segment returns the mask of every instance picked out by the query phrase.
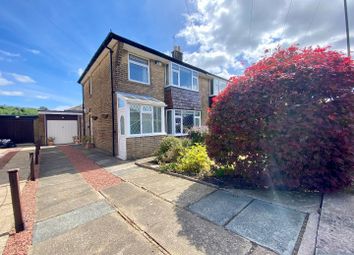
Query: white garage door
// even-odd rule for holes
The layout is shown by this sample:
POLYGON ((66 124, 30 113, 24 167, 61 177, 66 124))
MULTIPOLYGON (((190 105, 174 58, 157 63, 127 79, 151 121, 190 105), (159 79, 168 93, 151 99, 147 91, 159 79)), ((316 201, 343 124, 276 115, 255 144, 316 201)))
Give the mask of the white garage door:
POLYGON ((62 144, 73 143, 73 136, 77 136, 78 134, 77 121, 75 120, 48 120, 47 123, 47 137, 53 137, 55 138, 54 143, 57 144, 62 144))

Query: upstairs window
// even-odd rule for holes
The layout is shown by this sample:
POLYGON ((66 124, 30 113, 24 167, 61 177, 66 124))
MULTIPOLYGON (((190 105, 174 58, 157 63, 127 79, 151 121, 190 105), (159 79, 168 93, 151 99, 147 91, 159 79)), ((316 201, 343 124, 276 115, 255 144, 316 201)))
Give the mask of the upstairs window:
POLYGON ((182 66, 172 63, 171 68, 171 78, 172 84, 170 85, 177 86, 183 88, 197 91, 199 90, 198 77, 198 73, 182 66))
POLYGON ((129 80, 132 81, 141 83, 146 84, 150 84, 149 65, 149 61, 145 59, 129 54, 129 70, 128 74, 129 76, 129 80))
POLYGON ((210 89, 210 95, 217 95, 225 89, 227 85, 227 81, 220 79, 214 78, 212 81, 210 89))

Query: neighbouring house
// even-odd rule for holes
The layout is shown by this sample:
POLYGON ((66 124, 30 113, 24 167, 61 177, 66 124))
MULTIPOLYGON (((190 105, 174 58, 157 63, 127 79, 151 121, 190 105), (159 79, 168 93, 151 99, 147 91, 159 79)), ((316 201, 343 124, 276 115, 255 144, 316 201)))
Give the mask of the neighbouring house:
POLYGON ((177 45, 170 56, 110 32, 91 60, 78 81, 82 86, 84 115, 83 120, 83 132, 86 136, 90 136, 96 147, 109 152, 122 159, 135 159, 152 155, 158 147, 161 141, 166 135, 181 136, 186 135, 188 129, 194 126, 205 125, 207 117, 207 111, 210 104, 210 99, 218 93, 226 86, 227 80, 212 74, 199 68, 183 62, 183 54, 177 45))
POLYGON ((37 133, 42 145, 47 145, 50 138, 54 138, 54 144, 69 144, 74 142, 74 137, 82 137, 82 106, 77 106, 62 111, 50 110, 42 110, 38 111, 37 127, 38 131, 37 133))

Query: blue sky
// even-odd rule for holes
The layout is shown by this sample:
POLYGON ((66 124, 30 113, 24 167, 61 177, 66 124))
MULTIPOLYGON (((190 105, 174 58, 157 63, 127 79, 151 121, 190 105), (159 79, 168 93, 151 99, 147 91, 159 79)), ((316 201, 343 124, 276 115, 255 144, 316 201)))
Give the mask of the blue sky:
POLYGON ((173 45, 173 37, 183 25, 184 19, 182 15, 186 10, 186 5, 184 1, 167 1, 163 0, 145 1, 101 1, 97 0, 81 1, 57 1, 35 0, 29 1, 14 0, 10 1, 0 1, 0 85, 0 105, 29 106, 33 107, 46 106, 52 109, 81 104, 81 87, 77 83, 79 69, 85 67, 96 50, 110 30, 123 36, 164 52, 170 51, 173 45))
MULTIPOLYGON (((77 82, 80 70, 84 69, 92 56, 110 30, 116 33, 165 53, 170 52, 175 42, 183 48, 185 61, 226 78, 236 74, 241 74, 246 66, 255 62, 264 55, 264 50, 296 43, 302 46, 322 46, 331 45, 333 49, 345 52, 345 31, 343 13, 343 1, 304 0, 299 1, 283 0, 155 0, 81 0, 62 0, 58 1, 38 0, 0 0, 0 104, 31 107, 45 106, 51 109, 60 109, 81 104, 81 87, 77 82)), ((352 50, 354 47, 354 0, 348 0, 348 8, 352 50)))

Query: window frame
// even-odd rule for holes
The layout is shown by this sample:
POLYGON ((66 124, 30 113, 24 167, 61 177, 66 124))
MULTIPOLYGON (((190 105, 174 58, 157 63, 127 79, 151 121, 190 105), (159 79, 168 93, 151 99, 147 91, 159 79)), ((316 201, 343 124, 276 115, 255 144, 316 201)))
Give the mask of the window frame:
POLYGON ((126 122, 128 127, 127 130, 126 134, 127 138, 132 137, 140 137, 151 136, 166 135, 164 122, 165 123, 163 111, 164 113, 164 106, 158 106, 147 104, 143 104, 127 103, 127 115, 129 119, 126 122), (138 134, 131 134, 130 112, 130 107, 131 105, 135 105, 139 106, 140 124, 140 133, 138 134), (152 132, 150 133, 143 133, 143 127, 142 114, 144 113, 151 113, 152 118, 151 119, 151 127, 152 132), (161 112, 161 132, 155 132, 154 127, 154 112, 155 108, 160 108, 161 112), (152 108, 152 110, 150 111, 145 111, 143 110, 143 106, 148 106, 152 108))
POLYGON ((190 68, 186 67, 182 65, 177 64, 173 62, 170 62, 169 67, 169 81, 168 85, 166 82, 166 87, 171 86, 176 87, 187 90, 199 92, 199 73, 196 71, 190 68), (180 68, 186 69, 187 70, 191 72, 191 83, 190 88, 184 87, 181 86, 181 72, 180 68), (178 76, 177 81, 178 79, 178 84, 175 84, 174 81, 173 77, 175 72, 178 76), (194 81, 195 79, 196 83, 195 85, 194 81))
POLYGON ((212 96, 216 96, 222 92, 227 86, 227 84, 228 82, 222 79, 218 78, 213 78, 211 81, 211 86, 209 92, 211 97, 212 96), (220 83, 224 83, 225 85, 223 89, 221 91, 220 88, 220 83), (216 83, 217 80, 217 85, 216 83))
POLYGON ((136 55, 134 54, 129 53, 128 56, 128 80, 132 82, 138 83, 146 85, 150 85, 150 60, 136 55), (143 67, 147 68, 147 75, 148 81, 146 82, 141 81, 137 80, 131 78, 130 71, 130 63, 132 63, 140 66, 143 67), (130 59, 130 55, 131 56, 142 59, 143 60, 147 61, 147 65, 140 63, 136 61, 130 59))
POLYGON ((171 125, 172 123, 171 133, 168 133, 167 131, 167 135, 176 136, 184 136, 188 135, 187 133, 183 133, 184 128, 183 121, 183 113, 188 112, 193 112, 193 127, 200 127, 201 125, 201 119, 202 113, 203 112, 194 110, 174 109, 167 109, 166 112, 166 129, 168 130, 169 125, 167 117, 167 112, 171 112, 171 125), (181 131, 180 133, 176 133, 176 118, 179 119, 180 119, 181 127, 181 131), (199 119, 199 126, 195 125, 195 119, 199 119), (176 115, 176 112, 180 112, 180 114, 176 115), (195 114, 198 113, 197 115, 195 114))

